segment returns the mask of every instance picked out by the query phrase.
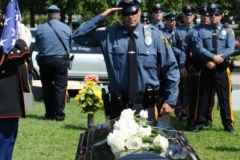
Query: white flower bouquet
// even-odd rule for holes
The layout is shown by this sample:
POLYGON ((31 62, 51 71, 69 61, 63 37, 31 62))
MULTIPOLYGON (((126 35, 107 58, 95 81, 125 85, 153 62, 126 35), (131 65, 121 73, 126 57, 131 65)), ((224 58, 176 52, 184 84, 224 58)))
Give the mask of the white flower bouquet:
POLYGON ((135 111, 130 109, 126 109, 122 111, 122 112, 119 119, 115 122, 113 126, 113 130, 107 137, 107 143, 111 148, 111 150, 116 157, 118 158, 126 154, 139 151, 148 151, 153 152, 159 154, 161 154, 161 156, 164 156, 166 152, 169 145, 168 139, 161 135, 162 134, 161 130, 158 129, 152 126, 148 125, 147 121, 148 115, 147 111, 142 110, 139 115, 134 115, 135 111))

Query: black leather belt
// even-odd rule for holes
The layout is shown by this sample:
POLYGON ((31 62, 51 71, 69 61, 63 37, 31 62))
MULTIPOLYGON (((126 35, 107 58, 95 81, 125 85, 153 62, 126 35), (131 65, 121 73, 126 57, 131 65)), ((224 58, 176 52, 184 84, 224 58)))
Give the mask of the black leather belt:
POLYGON ((143 95, 139 95, 137 99, 136 98, 135 102, 130 99, 128 100, 128 104, 141 104, 143 101, 143 95))
POLYGON ((39 60, 44 59, 68 59, 68 55, 63 55, 65 56, 38 56, 38 59, 41 59, 39 60))

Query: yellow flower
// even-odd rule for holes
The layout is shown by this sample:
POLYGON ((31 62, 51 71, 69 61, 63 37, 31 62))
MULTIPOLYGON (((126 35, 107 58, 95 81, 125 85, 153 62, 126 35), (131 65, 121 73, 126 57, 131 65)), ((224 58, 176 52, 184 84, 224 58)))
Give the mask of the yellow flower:
POLYGON ((75 99, 79 101, 80 111, 84 113, 94 114, 97 111, 103 106, 102 94, 101 90, 102 84, 101 87, 95 83, 99 80, 95 81, 97 77, 93 75, 88 75, 90 76, 85 76, 88 78, 85 78, 85 84, 83 87, 83 89, 79 90, 78 94, 75 97, 75 99))

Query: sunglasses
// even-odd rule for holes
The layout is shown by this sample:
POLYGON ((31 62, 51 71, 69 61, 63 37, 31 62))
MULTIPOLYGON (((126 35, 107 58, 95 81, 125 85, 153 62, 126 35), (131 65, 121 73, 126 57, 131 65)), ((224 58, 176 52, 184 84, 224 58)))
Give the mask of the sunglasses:
POLYGON ((137 15, 136 14, 138 13, 139 9, 138 9, 134 12, 129 13, 121 12, 122 16, 137 15))
POLYGON ((222 15, 220 13, 217 13, 213 14, 209 14, 211 15, 208 15, 212 17, 213 15, 216 16, 216 17, 222 15))

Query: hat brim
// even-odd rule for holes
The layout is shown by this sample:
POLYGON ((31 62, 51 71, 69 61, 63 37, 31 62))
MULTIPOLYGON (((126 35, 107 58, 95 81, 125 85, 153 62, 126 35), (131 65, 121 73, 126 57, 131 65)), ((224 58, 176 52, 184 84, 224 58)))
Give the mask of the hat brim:
POLYGON ((153 9, 152 12, 159 13, 163 12, 163 10, 159 9, 153 9))
POLYGON ((131 13, 137 11, 139 8, 139 4, 134 4, 136 5, 128 6, 123 7, 123 8, 121 12, 127 13, 131 13))
POLYGON ((194 14, 194 12, 185 12, 184 14, 188 16, 190 16, 194 14))

